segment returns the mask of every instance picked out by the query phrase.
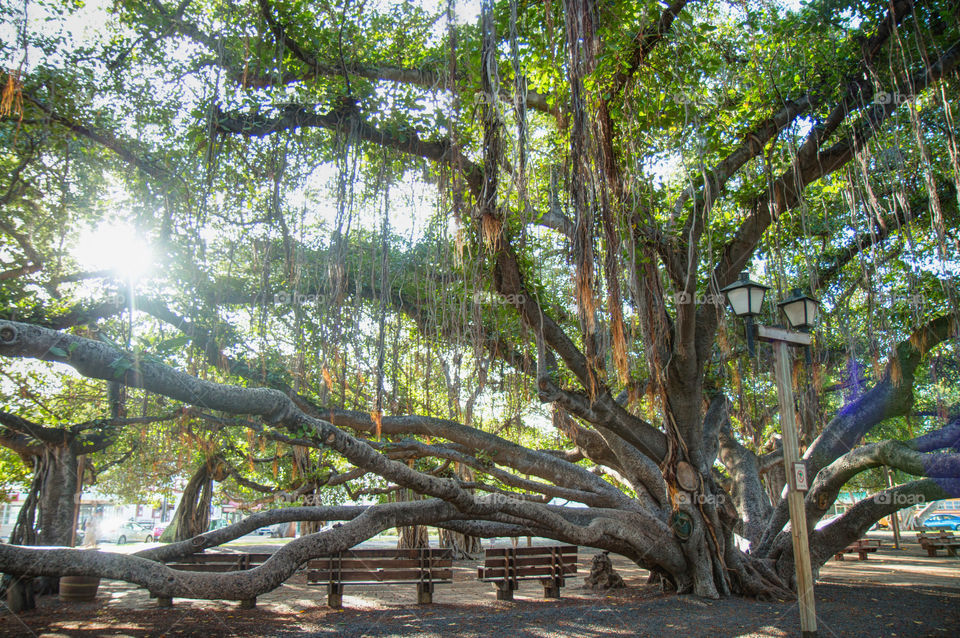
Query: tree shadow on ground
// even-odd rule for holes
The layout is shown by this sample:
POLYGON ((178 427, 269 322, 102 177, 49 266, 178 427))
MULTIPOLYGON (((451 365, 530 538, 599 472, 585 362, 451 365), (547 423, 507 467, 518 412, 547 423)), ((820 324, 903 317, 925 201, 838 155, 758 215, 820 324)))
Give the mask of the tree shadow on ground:
MULTIPOLYGON (((785 637, 799 635, 799 618, 795 602, 761 602, 735 597, 712 602, 688 597, 653 595, 648 588, 632 588, 594 599, 524 600, 467 605, 438 603, 430 606, 403 605, 377 609, 348 609, 333 611, 321 606, 300 612, 279 612, 266 608, 249 610, 203 601, 185 601, 170 609, 116 609, 100 603, 65 604, 52 597, 43 597, 37 609, 17 616, 7 613, 0 616, 0 636, 51 635, 83 638, 97 636, 338 636, 455 636, 459 638, 501 638, 575 636, 585 638, 613 636, 674 636, 714 638, 729 636, 785 637)), ((865 637, 895 634, 900 637, 953 636, 960 625, 960 590, 822 584, 816 588, 820 636, 865 637)))

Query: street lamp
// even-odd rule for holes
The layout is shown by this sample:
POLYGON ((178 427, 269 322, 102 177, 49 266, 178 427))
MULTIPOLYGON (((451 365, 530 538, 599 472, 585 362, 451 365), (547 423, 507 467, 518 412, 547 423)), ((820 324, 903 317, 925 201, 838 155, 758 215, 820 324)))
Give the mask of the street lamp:
POLYGON ((808 332, 816 320, 820 302, 814 298, 806 294, 799 288, 792 288, 791 295, 777 305, 786 317, 791 327, 802 332, 808 332))
POLYGON ((735 282, 721 289, 726 295, 735 315, 744 318, 746 323, 748 350, 752 358, 754 354, 754 342, 753 317, 759 314, 762 308, 766 292, 770 287, 750 280, 747 272, 743 271, 735 282))
POLYGON ((741 273, 739 280, 723 289, 735 314, 746 319, 748 347, 752 357, 754 331, 760 340, 772 342, 774 354, 774 370, 777 384, 782 434, 784 463, 787 480, 787 500, 789 509, 802 633, 803 638, 815 638, 817 634, 812 572, 810 559, 808 534, 804 503, 804 492, 809 488, 805 464, 800 461, 797 428, 795 418, 789 346, 809 346, 811 342, 809 331, 817 317, 819 302, 799 289, 793 289, 791 295, 778 304, 793 330, 753 325, 752 318, 760 312, 766 287, 749 280, 746 273, 741 273))

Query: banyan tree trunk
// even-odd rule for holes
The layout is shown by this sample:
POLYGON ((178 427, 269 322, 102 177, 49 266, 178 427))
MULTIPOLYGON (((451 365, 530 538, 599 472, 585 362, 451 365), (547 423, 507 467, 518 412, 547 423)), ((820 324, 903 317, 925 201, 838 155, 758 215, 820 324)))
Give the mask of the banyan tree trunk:
MULTIPOLYGON (((294 446, 292 451, 294 467, 298 473, 298 477, 305 482, 309 481, 307 478, 312 473, 314 469, 310 454, 310 448, 303 446, 294 446)), ((322 527, 323 523, 319 521, 300 521, 300 533, 302 536, 318 532, 322 527)), ((320 494, 319 490, 315 489, 310 492, 302 494, 303 502, 318 505, 320 502, 320 494)))
POLYGON ((323 522, 321 521, 300 521, 300 533, 302 536, 318 532, 322 528, 323 522))
POLYGON ((41 464, 43 480, 40 486, 38 504, 39 531, 37 542, 42 545, 72 546, 74 538, 74 527, 75 511, 79 485, 77 467, 77 456, 69 446, 48 446, 44 451, 41 464))
MULTIPOLYGON (((47 445, 34 459, 34 475, 29 492, 11 533, 10 544, 23 545, 73 546, 75 538, 74 534, 76 506, 79 497, 78 462, 77 456, 69 445, 47 445)), ((7 594, 7 603, 10 610, 19 611, 35 608, 34 595, 58 592, 59 579, 55 577, 44 577, 37 579, 20 579, 16 576, 9 576, 4 579, 3 587, 7 594)))
POLYGON ((458 532, 454 532, 444 529, 439 529, 439 545, 444 548, 448 548, 453 549, 454 559, 468 559, 475 558, 482 550, 482 543, 479 537, 467 535, 458 532))
MULTIPOLYGON (((482 541, 480 537, 468 535, 462 533, 450 531, 445 529, 439 529, 439 545, 444 548, 448 548, 453 549, 454 559, 475 558, 482 550, 482 541)), ((459 478, 465 481, 474 481, 473 473, 469 468, 458 463, 457 466, 457 474, 459 478)))
MULTIPOLYGON (((416 549, 429 547, 429 535, 427 526, 419 525, 398 527, 398 549, 416 549)), ((398 501, 406 501, 421 500, 420 496, 408 489, 403 489, 398 492, 398 501)))
POLYGON ((170 524, 159 538, 160 542, 176 542, 188 539, 208 531, 210 520, 210 510, 213 494, 213 484, 215 480, 222 480, 226 478, 226 472, 219 458, 213 457, 202 464, 188 482, 170 524))
POLYGON ((63 547, 73 547, 76 505, 79 498, 80 484, 77 474, 77 456, 69 446, 50 446, 44 447, 43 452, 34 457, 34 471, 29 493, 10 535, 10 543, 14 545, 57 545, 63 547))
POLYGON ((37 508, 39 501, 39 496, 43 481, 44 473, 40 469, 42 462, 42 457, 35 457, 35 473, 26 499, 19 513, 10 537, 10 544, 19 545, 38 545, 36 522, 37 508))

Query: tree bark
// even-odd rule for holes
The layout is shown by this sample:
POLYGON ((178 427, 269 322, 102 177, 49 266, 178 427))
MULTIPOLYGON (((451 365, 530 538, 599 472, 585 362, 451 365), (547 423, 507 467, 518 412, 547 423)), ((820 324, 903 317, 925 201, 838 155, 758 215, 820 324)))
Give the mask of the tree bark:
POLYGON ((210 524, 210 510, 213 494, 213 484, 215 480, 222 480, 227 477, 224 465, 218 457, 212 457, 200 465, 186 485, 170 524, 164 531, 159 540, 166 543, 188 540, 207 531, 210 524))

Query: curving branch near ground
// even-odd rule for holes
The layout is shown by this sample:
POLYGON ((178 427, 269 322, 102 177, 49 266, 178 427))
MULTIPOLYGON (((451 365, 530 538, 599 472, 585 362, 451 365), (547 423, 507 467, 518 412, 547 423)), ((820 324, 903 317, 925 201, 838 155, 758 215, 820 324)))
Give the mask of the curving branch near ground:
MULTIPOLYGON (((907 339, 898 344, 893 355, 889 358, 882 377, 871 388, 839 410, 802 456, 808 465, 808 471, 812 477, 851 449, 873 428, 887 419, 908 414, 914 400, 913 389, 916 371, 923 357, 939 344, 957 336, 960 325, 956 317, 948 315, 936 318, 917 330, 907 339)), ((767 551, 778 537, 785 537, 783 530, 788 518, 786 502, 781 500, 773 513, 758 545, 758 551, 767 551)), ((821 512, 826 510, 832 500, 822 505, 821 512)))
MULTIPOLYGON (((919 503, 928 503, 960 496, 960 479, 954 477, 948 478, 928 478, 916 480, 878 492, 870 498, 860 500, 841 516, 822 528, 811 532, 811 552, 814 556, 814 565, 820 566, 832 556, 854 541, 864 536, 869 528, 878 520, 911 505, 919 503)), ((792 564, 792 555, 789 560, 782 563, 784 570, 789 570, 792 564)))

